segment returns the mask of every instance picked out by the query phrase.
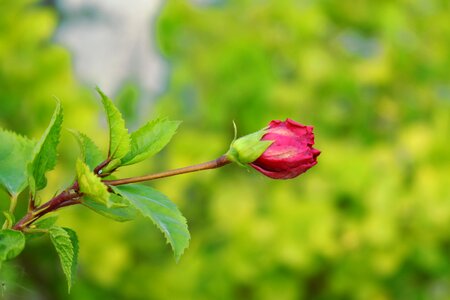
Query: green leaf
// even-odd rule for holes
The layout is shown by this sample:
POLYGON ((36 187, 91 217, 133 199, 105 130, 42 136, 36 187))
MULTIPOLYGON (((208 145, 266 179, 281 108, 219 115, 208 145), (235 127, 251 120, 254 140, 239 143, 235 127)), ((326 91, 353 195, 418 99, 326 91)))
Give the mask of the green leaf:
POLYGON ((19 231, 9 229, 0 230, 0 262, 13 258, 20 254, 24 248, 25 244, 25 237, 23 233, 19 231))
POLYGON ((105 159, 104 156, 95 143, 86 135, 82 133, 75 130, 69 130, 73 135, 76 139, 79 145, 81 151, 81 155, 83 160, 92 171, 97 166, 105 159))
POLYGON ((32 162, 28 165, 29 177, 29 184, 33 195, 39 190, 43 189, 46 186, 47 182, 45 175, 47 171, 51 170, 55 167, 57 158, 57 146, 59 142, 60 133, 63 119, 63 114, 61 105, 59 101, 57 101, 57 105, 49 125, 41 138, 38 142, 34 149, 32 162))
POLYGON ((109 128, 109 148, 108 157, 112 160, 116 159, 120 159, 128 153, 130 149, 130 137, 127 129, 125 126, 125 122, 120 112, 114 105, 112 101, 97 87, 97 90, 101 97, 102 102, 106 112, 109 128))
POLYGON ((35 142, 27 138, 6 130, 0 128, 0 185, 4 187, 8 192, 11 195, 15 197, 27 186, 27 164, 31 161, 35 144, 35 142))
POLYGON ((56 215, 52 215, 42 219, 39 219, 31 225, 34 228, 45 229, 49 229, 54 226, 58 218, 58 216, 56 215))
POLYGON ((39 219, 31 225, 27 231, 26 239, 29 240, 36 238, 38 238, 46 234, 45 230, 46 231, 54 226, 57 220, 58 216, 56 215, 52 215, 42 219, 39 219))
POLYGON ((116 192, 129 200, 132 205, 141 212, 143 216, 150 218, 154 223, 163 233, 173 249, 176 260, 178 261, 180 257, 189 244, 190 235, 187 227, 186 220, 178 209, 176 205, 172 202, 163 194, 156 190, 144 185, 134 184, 135 185, 119 186, 112 187, 116 192))
POLYGON ((49 234, 52 242, 58 254, 61 264, 62 268, 67 280, 69 293, 74 281, 76 274, 77 267, 78 249, 79 251, 78 240, 76 234, 74 231, 68 228, 57 227, 53 227, 49 229, 49 234))
POLYGON ((131 165, 146 159, 151 156, 159 152, 162 148, 166 146, 176 132, 178 127, 181 122, 177 121, 170 121, 166 119, 157 119, 147 123, 147 124, 131 134, 131 150, 122 160, 122 165, 131 165))
POLYGON ((94 201, 107 206, 110 207, 109 194, 106 185, 102 183, 100 178, 93 173, 85 163, 78 159, 76 164, 77 178, 80 190, 83 193, 94 201))
POLYGON ((96 212, 104 216, 119 222, 123 222, 135 219, 137 215, 137 211, 130 204, 128 200, 124 198, 114 194, 110 194, 111 207, 109 208, 93 200, 88 197, 84 197, 82 204, 86 206, 96 212))
POLYGON ((58 215, 52 215, 48 217, 43 219, 39 219, 31 225, 29 229, 27 231, 27 236, 26 234, 27 241, 37 238, 41 237, 46 234, 47 234, 49 229, 53 227, 58 219, 58 215))

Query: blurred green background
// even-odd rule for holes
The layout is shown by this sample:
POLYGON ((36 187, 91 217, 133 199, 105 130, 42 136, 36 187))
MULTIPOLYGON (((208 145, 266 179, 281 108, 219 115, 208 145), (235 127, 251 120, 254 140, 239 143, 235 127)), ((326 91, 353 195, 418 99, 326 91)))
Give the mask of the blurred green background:
MULTIPOLYGON (((109 94, 123 110, 128 121, 135 126, 159 115, 184 121, 172 143, 152 160, 120 171, 122 176, 138 175, 210 160, 224 153, 233 137, 232 120, 237 123, 240 135, 256 131, 273 119, 289 118, 315 126, 316 147, 322 151, 318 165, 297 179, 286 181, 274 181, 235 166, 151 182, 176 202, 187 218, 192 237, 191 244, 179 263, 175 263, 170 248, 153 225, 142 219, 126 223, 116 223, 77 206, 60 211, 59 224, 76 229, 80 240, 79 277, 69 297, 56 253, 47 238, 31 240, 19 258, 3 266, 0 272, 1 294, 6 299, 389 299, 450 299, 450 3, 446 0, 400 0, 396 1, 342 0, 300 1, 278 0, 190 1, 164 1, 147 32, 154 33, 159 53, 169 66, 166 83, 161 92, 150 96, 141 93, 138 84, 128 80, 117 92, 109 94)), ((60 98, 65 110, 65 127, 78 129, 93 137, 105 150, 107 143, 106 123, 93 87, 82 83, 75 74, 70 52, 52 39, 61 19, 54 6, 30 0, 0 0, 0 126, 36 138, 45 130, 55 104, 53 96, 60 98)), ((59 165, 49 175, 49 185, 42 194, 44 200, 71 181, 78 149, 71 136, 64 131, 60 148, 59 165)), ((8 206, 6 194, 0 192, 1 208, 8 206)))

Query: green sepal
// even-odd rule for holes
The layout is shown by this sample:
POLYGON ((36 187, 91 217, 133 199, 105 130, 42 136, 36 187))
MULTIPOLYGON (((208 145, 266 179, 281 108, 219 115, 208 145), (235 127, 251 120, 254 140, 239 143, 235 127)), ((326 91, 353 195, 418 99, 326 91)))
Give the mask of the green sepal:
POLYGON ((268 132, 264 129, 254 133, 241 137, 235 140, 231 143, 230 148, 226 154, 227 158, 232 161, 242 166, 246 166, 246 164, 253 162, 261 156, 273 142, 269 140, 261 140, 261 138, 268 132))

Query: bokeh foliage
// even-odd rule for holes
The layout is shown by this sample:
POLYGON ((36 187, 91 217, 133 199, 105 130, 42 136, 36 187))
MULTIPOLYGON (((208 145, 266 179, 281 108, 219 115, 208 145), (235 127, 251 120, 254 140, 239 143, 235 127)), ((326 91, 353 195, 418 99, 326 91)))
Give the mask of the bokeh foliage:
MULTIPOLYGON (((169 248, 156 230, 143 221, 117 224, 82 209, 73 208, 61 213, 60 225, 69 225, 80 234, 80 276, 69 297, 73 299, 446 299, 450 296, 450 235, 450 154, 448 143, 450 128, 450 4, 444 0, 418 1, 327 1, 217 1, 208 5, 199 5, 189 1, 165 1, 156 24, 158 43, 163 57, 170 63, 171 72, 166 91, 158 98, 149 116, 161 115, 184 121, 172 144, 146 167, 124 169, 125 176, 187 165, 215 158, 224 153, 233 137, 231 121, 236 121, 240 135, 258 130, 272 119, 290 118, 315 126, 317 148, 322 150, 318 165, 297 179, 288 181, 272 181, 234 166, 219 170, 156 181, 152 184, 176 201, 188 219, 192 237, 191 245, 177 265, 173 260, 169 248)), ((104 122, 97 122, 98 105, 74 79, 68 52, 50 41, 57 18, 51 9, 22 1, 0 1, 0 125, 31 136, 41 133, 55 105, 50 96, 57 95, 64 103, 67 127, 76 128, 106 142, 104 122)), ((0 275, 12 293, 67 299, 64 282, 48 240, 35 240, 19 259, 20 264, 3 267, 0 275)), ((55 171, 48 191, 49 195, 73 176, 75 143, 68 137, 63 143, 62 166, 55 171)))

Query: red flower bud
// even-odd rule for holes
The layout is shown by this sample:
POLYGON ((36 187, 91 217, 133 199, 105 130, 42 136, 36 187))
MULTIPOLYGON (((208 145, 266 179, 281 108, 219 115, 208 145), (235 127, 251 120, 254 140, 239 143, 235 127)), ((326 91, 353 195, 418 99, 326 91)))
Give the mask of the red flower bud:
POLYGON ((317 164, 317 158, 321 152, 313 148, 314 140, 313 127, 300 124, 287 118, 285 122, 277 120, 271 121, 265 135, 260 139, 274 142, 264 151, 262 155, 250 164, 255 169, 267 176, 276 179, 287 179, 296 177, 305 172, 310 168, 317 164))

